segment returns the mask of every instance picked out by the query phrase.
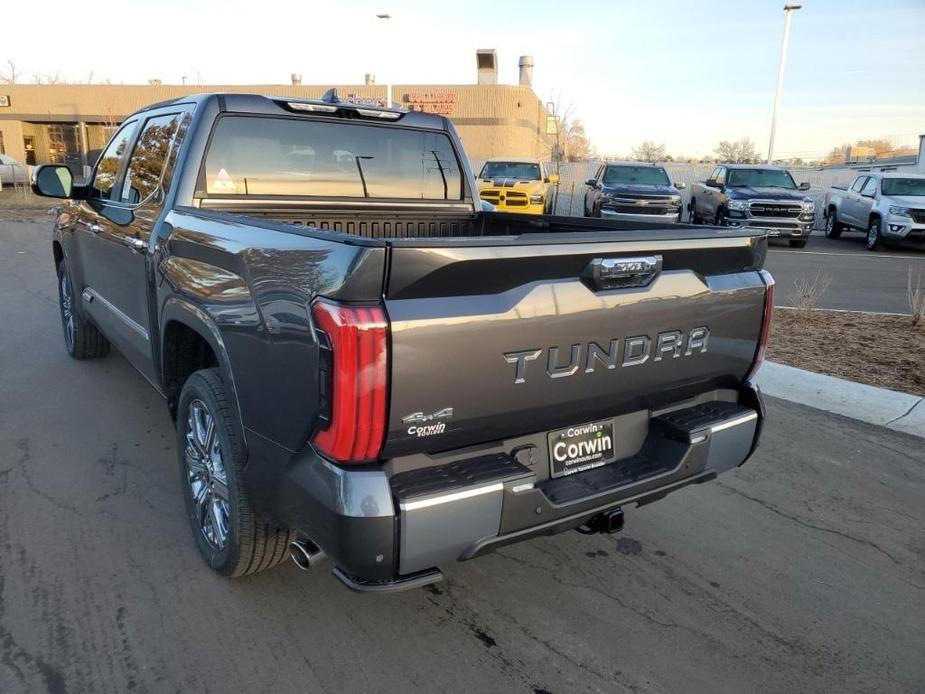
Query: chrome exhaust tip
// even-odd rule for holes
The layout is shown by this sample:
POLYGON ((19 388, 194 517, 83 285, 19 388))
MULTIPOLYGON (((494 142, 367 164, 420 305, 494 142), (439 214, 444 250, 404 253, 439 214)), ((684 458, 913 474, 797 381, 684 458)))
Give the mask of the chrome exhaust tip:
POLYGON ((290 543, 289 547, 290 557, 296 565, 303 571, 307 571, 317 566, 321 561, 325 559, 325 554, 320 548, 309 540, 305 539, 299 539, 290 543))

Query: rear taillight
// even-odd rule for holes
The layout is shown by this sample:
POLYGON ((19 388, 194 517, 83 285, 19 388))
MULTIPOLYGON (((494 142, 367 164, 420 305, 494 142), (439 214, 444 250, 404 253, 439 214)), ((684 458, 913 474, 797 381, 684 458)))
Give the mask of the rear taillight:
POLYGON ((326 403, 327 425, 314 436, 314 446, 328 457, 338 462, 363 462, 377 459, 382 449, 386 423, 388 322, 381 306, 347 306, 319 300, 311 307, 316 326, 323 334, 322 383, 322 402, 326 403))
POLYGON ((753 363, 746 377, 746 381, 752 379, 758 371, 764 360, 769 337, 774 305, 774 293, 775 281, 771 274, 765 270, 761 270, 760 274, 766 286, 765 297, 762 322, 758 346, 753 363))

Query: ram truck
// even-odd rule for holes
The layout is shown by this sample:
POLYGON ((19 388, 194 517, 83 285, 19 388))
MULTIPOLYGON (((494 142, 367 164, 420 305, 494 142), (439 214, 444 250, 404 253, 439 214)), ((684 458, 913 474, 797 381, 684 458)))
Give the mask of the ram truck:
POLYGON ((723 164, 714 169, 709 179, 692 185, 688 220, 693 224, 705 223, 721 226, 764 230, 771 237, 789 241, 791 247, 802 248, 806 245, 814 223, 815 207, 813 199, 804 192, 810 189, 809 183, 796 184, 788 171, 781 168, 750 165, 723 164))
POLYGON ((206 564, 222 575, 241 576, 271 567, 289 556, 306 569, 327 558, 337 579, 356 591, 411 589, 440 579, 449 565, 534 536, 574 529, 589 533, 617 531, 627 507, 648 503, 740 465, 756 450, 764 414, 752 377, 762 360, 771 315, 773 280, 763 269, 767 236, 747 228, 670 227, 640 231, 621 222, 483 212, 474 176, 452 124, 442 116, 344 103, 333 93, 318 101, 236 94, 204 94, 153 105, 128 117, 105 148, 85 186, 75 186, 66 166, 43 166, 35 172, 34 191, 67 200, 56 220, 52 246, 65 348, 76 359, 102 358, 113 345, 163 396, 175 425, 181 488, 194 541, 206 564))
POLYGON ((479 194, 482 200, 494 206, 496 211, 530 214, 552 214, 555 209, 559 178, 558 174, 548 172, 545 163, 536 159, 498 158, 490 160, 484 164, 478 176, 477 182, 479 194))
POLYGON ((925 174, 890 173, 865 173, 857 176, 850 185, 845 187, 833 186, 826 193, 824 201, 825 235, 829 238, 838 239, 844 231, 859 230, 865 232, 866 247, 873 252, 886 243, 914 243, 920 246, 925 242, 925 174))

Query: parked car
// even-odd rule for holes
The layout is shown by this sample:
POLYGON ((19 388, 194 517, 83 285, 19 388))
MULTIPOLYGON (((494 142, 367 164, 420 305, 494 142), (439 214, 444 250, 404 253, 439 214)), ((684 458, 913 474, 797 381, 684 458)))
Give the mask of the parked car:
POLYGON ((686 187, 684 183, 671 183, 665 169, 661 165, 633 162, 616 162, 599 165, 594 177, 585 182, 587 188, 584 199, 584 217, 612 218, 630 222, 671 223, 680 222, 682 207, 680 190, 686 187))
POLYGON ((716 167, 707 181, 692 184, 689 212, 691 223, 759 229, 766 231, 769 236, 788 240, 791 247, 801 248, 805 247, 813 225, 815 210, 814 199, 804 194, 810 187, 808 183, 796 184, 788 170, 764 166, 723 164, 716 167))
POLYGON ((7 155, 0 154, 0 185, 6 186, 19 184, 22 185, 28 185, 30 180, 30 167, 7 155))
POLYGON ((763 269, 767 237, 751 229, 633 231, 613 221, 549 216, 541 226, 530 216, 483 213, 475 179, 452 123, 442 116, 340 102, 333 94, 320 101, 236 94, 206 94, 160 103, 130 116, 109 142, 85 187, 75 187, 66 166, 43 166, 36 171, 36 193, 70 200, 57 217, 52 243, 65 348, 76 360, 103 357, 114 344, 164 397, 175 424, 179 476, 195 544, 209 568, 234 577, 270 568, 289 554, 304 569, 329 556, 337 578, 353 590, 386 592, 439 581, 446 566, 531 537, 569 530, 612 533, 622 526, 624 506, 653 502, 686 485, 707 481, 747 460, 757 445, 765 412, 751 379, 762 361, 773 303, 773 280, 763 269), (294 161, 286 154, 311 147, 315 155, 294 161))
POLYGON ((481 199, 495 207, 496 211, 532 214, 554 214, 559 176, 548 171, 545 164, 538 160, 527 160, 516 158, 497 158, 490 160, 484 164, 478 176, 478 188, 481 199))
POLYGON ((824 205, 825 233, 828 238, 838 239, 843 232, 856 229, 866 232, 866 245, 869 250, 877 250, 883 243, 896 242, 906 242, 925 243, 925 174, 889 173, 864 173, 857 176, 849 187, 833 186, 826 192, 824 205))

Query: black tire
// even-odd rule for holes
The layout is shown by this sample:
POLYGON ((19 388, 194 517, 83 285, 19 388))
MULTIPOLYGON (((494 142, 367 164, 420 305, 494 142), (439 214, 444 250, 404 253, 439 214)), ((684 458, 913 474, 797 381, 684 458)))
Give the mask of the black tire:
POLYGON ((189 377, 183 386, 178 404, 177 421, 177 449, 181 483, 187 514, 197 547, 205 562, 217 573, 230 577, 245 576, 276 566, 287 558, 290 542, 296 538, 295 534, 254 510, 246 495, 242 475, 245 458, 242 433, 233 412, 232 403, 218 369, 212 368, 198 371, 189 377), (194 420, 201 407, 210 415, 213 427, 201 427, 212 432, 211 445, 199 446, 195 428, 191 428, 191 408, 194 420), (204 501, 198 502, 193 495, 193 483, 200 483, 199 495, 204 501), (210 461, 207 467, 201 453, 208 448, 210 461), (221 542, 216 522, 224 534, 221 542), (189 460, 194 458, 201 462, 199 467, 189 460), (203 475, 196 475, 194 469, 203 469, 203 475), (213 446, 217 439, 218 449, 213 446), (212 538, 208 533, 211 526, 212 538))
POLYGON ((689 223, 693 225, 697 225, 701 224, 701 220, 696 213, 695 201, 693 198, 689 204, 689 223))
POLYGON ((58 265, 57 269, 59 302, 59 312, 61 317, 65 346, 69 355, 73 358, 81 360, 105 357, 110 351, 110 343, 95 326, 80 315, 66 264, 63 260, 58 265))
POLYGON ((715 216, 714 222, 714 226, 723 226, 723 221, 724 223, 725 216, 722 209, 718 209, 715 216))
POLYGON ((828 211, 825 220, 825 237, 832 239, 838 239, 841 235, 844 229, 844 225, 837 221, 837 212, 833 209, 828 211))
POLYGON ((881 220, 878 218, 873 218, 870 222, 865 241, 865 245, 869 251, 877 251, 882 247, 881 226, 881 220))
POLYGON ((803 239, 798 240, 789 240, 789 244, 791 248, 805 248, 807 244, 807 240, 803 239))

